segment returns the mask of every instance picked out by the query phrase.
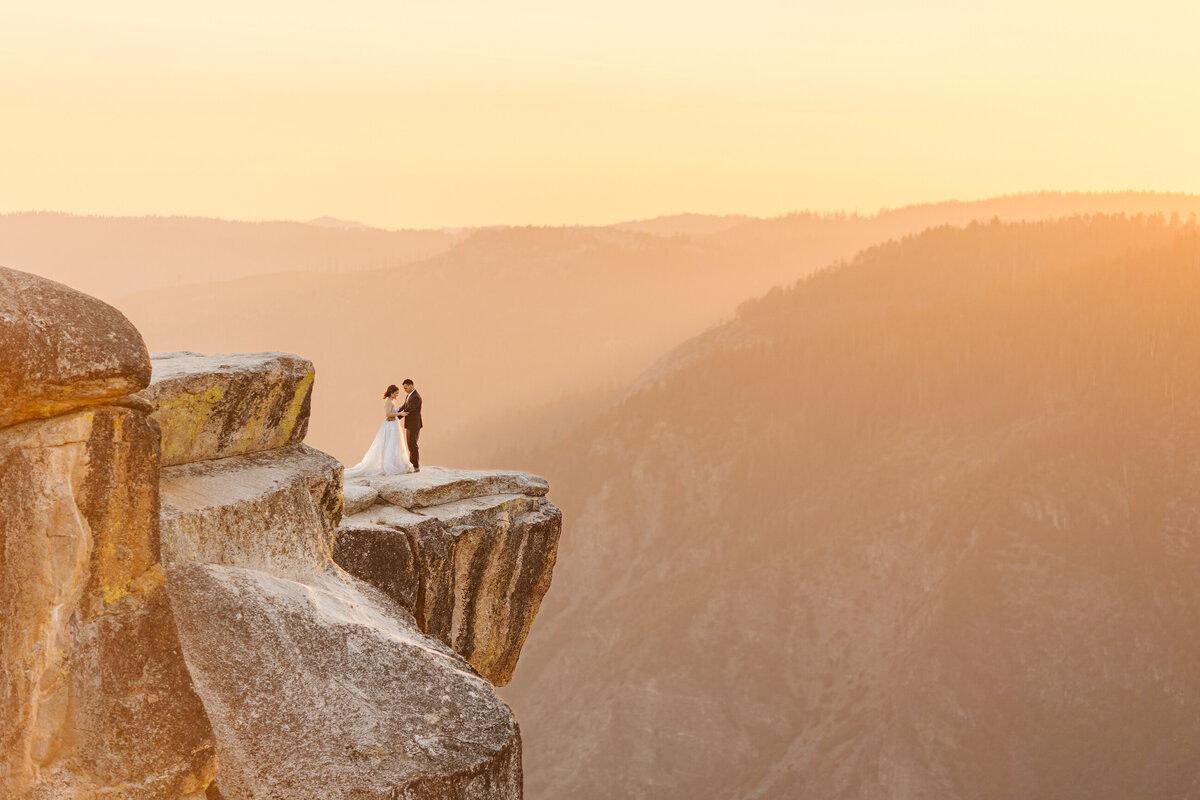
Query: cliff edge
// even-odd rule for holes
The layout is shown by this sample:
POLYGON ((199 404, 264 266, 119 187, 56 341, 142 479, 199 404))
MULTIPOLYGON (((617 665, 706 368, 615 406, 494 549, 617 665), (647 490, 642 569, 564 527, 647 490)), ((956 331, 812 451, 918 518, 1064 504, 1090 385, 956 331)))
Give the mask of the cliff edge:
POLYGON ((346 514, 336 534, 335 559, 344 569, 377 587, 413 614, 422 631, 450 646, 496 686, 506 685, 512 678, 522 646, 551 581, 561 524, 561 512, 545 498, 549 488, 547 481, 524 472, 481 472, 427 467, 417 474, 348 480, 345 489, 346 514))
POLYGON ((0 573, 0 706, 0 795, 25 800, 60 798, 520 798, 523 790, 518 722, 491 687, 508 682, 551 576, 562 521, 544 480, 526 474, 429 469, 419 474, 343 483, 341 463, 304 444, 314 373, 310 361, 284 353, 203 356, 178 352, 151 359, 137 331, 114 309, 59 284, 0 267, 0 573))

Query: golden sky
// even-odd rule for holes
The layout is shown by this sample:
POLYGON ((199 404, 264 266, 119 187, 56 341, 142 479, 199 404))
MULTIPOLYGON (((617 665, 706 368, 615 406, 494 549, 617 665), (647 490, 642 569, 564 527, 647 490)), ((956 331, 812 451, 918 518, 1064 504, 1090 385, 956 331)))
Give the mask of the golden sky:
POLYGON ((1189 2, 858 0, 703 2, 467 2, 211 0, 204 2, 51 2, 0 5, 0 211, 39 209, 104 214, 188 214, 243 219, 306 219, 325 214, 391 227, 508 223, 591 223, 685 211, 770 215, 803 208, 873 211, 882 206, 1041 189, 1200 191, 1200 4, 1189 2))

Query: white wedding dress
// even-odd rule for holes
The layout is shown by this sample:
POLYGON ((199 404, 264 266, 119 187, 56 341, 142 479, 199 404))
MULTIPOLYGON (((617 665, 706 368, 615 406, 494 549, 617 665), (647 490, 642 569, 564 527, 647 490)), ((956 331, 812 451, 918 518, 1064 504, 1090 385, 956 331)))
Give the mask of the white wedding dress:
POLYGON ((391 475, 407 473, 413 471, 408 462, 407 449, 400 431, 401 419, 387 420, 388 414, 394 414, 397 409, 390 399, 385 399, 383 408, 384 420, 371 445, 361 461, 353 467, 345 470, 344 475, 349 478, 358 477, 391 475))

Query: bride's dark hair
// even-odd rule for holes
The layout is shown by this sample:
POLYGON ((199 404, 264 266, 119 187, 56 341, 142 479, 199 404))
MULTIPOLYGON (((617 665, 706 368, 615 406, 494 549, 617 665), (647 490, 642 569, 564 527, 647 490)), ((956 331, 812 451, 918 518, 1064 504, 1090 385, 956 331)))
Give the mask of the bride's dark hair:
POLYGON ((386 399, 399 390, 399 387, 391 383, 387 388, 383 397, 383 399, 386 399))

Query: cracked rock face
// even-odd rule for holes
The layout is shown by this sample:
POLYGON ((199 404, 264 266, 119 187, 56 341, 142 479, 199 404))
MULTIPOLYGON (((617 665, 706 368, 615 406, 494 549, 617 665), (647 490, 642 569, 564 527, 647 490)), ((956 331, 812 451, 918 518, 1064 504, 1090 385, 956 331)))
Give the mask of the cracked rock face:
POLYGON ((168 568, 173 600, 189 666, 221 745, 220 793, 226 798, 353 800, 405 798, 493 798, 512 800, 521 797, 520 739, 516 721, 488 684, 447 647, 422 635, 405 612, 364 584, 332 571, 301 583, 246 569, 190 563, 168 568))
POLYGON ((216 771, 216 752, 209 724, 184 665, 169 606, 158 546, 158 430, 145 413, 117 407, 96 407, 0 430, 0 601, 0 796, 24 798, 126 798, 132 800, 199 796, 216 771))
POLYGON ((162 433, 162 465, 168 466, 277 448, 301 442, 306 434, 315 372, 311 361, 284 353, 230 354, 204 356, 186 352, 154 355, 151 385, 138 395, 151 404, 162 433))
POLYGON ((422 631, 448 644, 498 687, 510 681, 524 643, 551 580, 561 526, 561 512, 544 497, 549 485, 542 479, 525 473, 477 472, 427 468, 422 473, 348 481, 346 495, 362 496, 363 487, 376 493, 376 502, 346 517, 338 530, 335 558, 343 568, 380 589, 414 614, 422 631), (408 506, 393 504, 390 500, 405 502, 408 506))
POLYGON ((0 428, 27 420, 47 418, 79 408, 113 401, 145 387, 150 379, 149 357, 141 335, 119 311, 97 299, 36 275, 0 267, 0 428))

